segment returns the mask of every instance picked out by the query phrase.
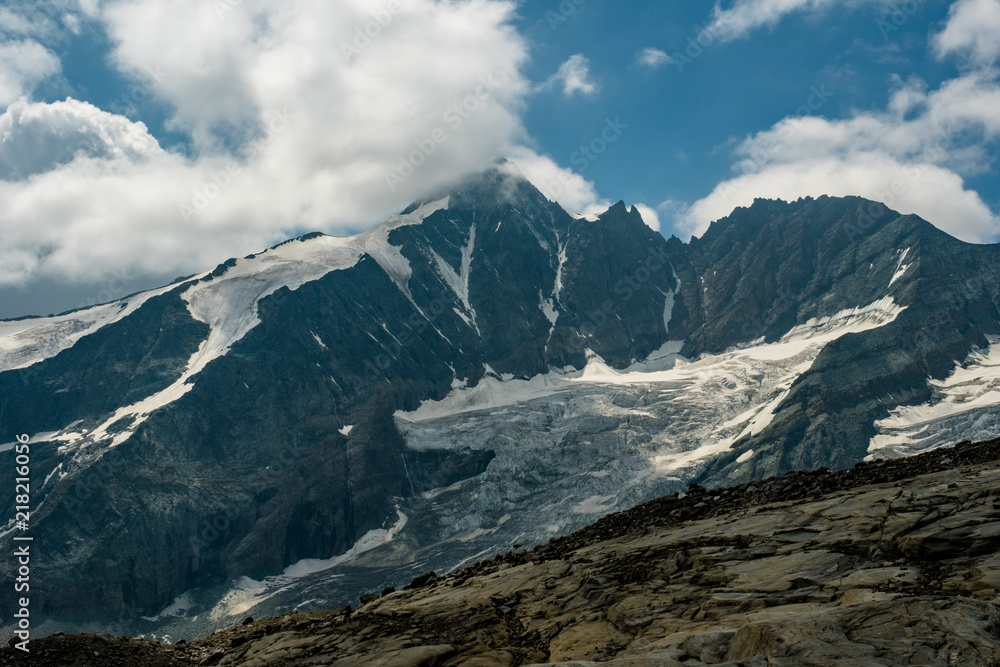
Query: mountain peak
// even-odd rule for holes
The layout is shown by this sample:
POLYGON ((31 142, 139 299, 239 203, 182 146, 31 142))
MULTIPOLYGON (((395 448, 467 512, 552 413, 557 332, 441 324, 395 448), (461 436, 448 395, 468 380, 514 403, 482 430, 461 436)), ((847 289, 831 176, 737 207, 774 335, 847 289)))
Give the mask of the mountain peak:
POLYGON ((792 202, 779 199, 756 198, 750 207, 736 207, 730 215, 713 222, 702 236, 692 239, 692 246, 698 248, 725 238, 728 242, 747 241, 762 233, 764 229, 783 228, 790 224, 801 227, 817 238, 834 228, 850 241, 869 234, 902 215, 882 203, 855 196, 835 197, 824 195, 817 198, 805 197, 792 202))
POLYGON ((485 199, 493 203, 506 200, 513 202, 520 201, 526 197, 543 196, 524 174, 517 165, 502 156, 493 161, 486 169, 463 177, 449 185, 439 188, 433 193, 412 203, 402 211, 401 215, 408 215, 428 203, 449 197, 456 198, 473 196, 478 199, 485 199))

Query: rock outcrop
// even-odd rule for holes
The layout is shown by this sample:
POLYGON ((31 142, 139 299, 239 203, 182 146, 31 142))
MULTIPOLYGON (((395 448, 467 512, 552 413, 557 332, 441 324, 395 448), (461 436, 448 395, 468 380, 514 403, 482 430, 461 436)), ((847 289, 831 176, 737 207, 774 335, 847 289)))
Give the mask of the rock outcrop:
POLYGON ((849 471, 798 473, 711 492, 693 484, 687 494, 649 502, 529 551, 520 549, 441 577, 424 575, 404 591, 387 591, 360 607, 252 621, 193 642, 172 645, 98 635, 56 636, 32 642, 30 662, 11 649, 0 649, 0 665, 231 665, 235 667, 361 666, 404 667, 510 667, 515 665, 653 667, 713 665, 1000 665, 1000 440, 976 444, 965 443, 908 459, 862 464, 849 471))

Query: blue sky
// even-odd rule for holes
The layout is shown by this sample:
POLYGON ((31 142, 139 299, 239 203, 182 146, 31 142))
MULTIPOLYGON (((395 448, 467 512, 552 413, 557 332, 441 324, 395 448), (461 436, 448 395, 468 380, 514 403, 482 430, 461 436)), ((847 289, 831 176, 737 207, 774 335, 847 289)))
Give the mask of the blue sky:
POLYGON ((601 90, 592 96, 538 96, 525 116, 528 129, 546 151, 562 163, 610 116, 619 116, 631 126, 620 142, 586 174, 609 196, 654 203, 670 200, 693 203, 730 175, 733 143, 797 112, 818 87, 831 93, 821 107, 809 113, 842 119, 854 110, 884 110, 894 76, 920 76, 932 87, 956 73, 955 65, 939 63, 928 54, 928 35, 935 24, 946 18, 949 2, 930 0, 921 12, 886 39, 878 23, 891 8, 871 6, 854 11, 835 9, 818 13, 793 13, 773 26, 727 43, 711 42, 693 62, 666 63, 657 68, 637 64, 636 52, 650 46, 669 54, 699 54, 688 42, 708 23, 714 6, 712 2, 644 3, 638 8, 589 0, 563 20, 546 21, 546 12, 558 11, 559 2, 523 5, 525 31, 533 41, 533 60, 528 70, 532 79, 542 79, 570 55, 579 52, 588 57, 593 78, 601 90))
POLYGON ((347 235, 368 228, 407 203, 505 154, 546 193, 576 213, 596 213, 618 199, 638 205, 651 226, 686 239, 752 198, 858 194, 913 213, 970 242, 994 242, 1000 234, 997 141, 1000 136, 1000 0, 731 0, 677 3, 574 0, 522 3, 499 0, 299 0, 293 3, 235 0, 7 0, 0 13, 0 201, 0 317, 53 312, 113 298, 206 268, 308 230, 347 235))

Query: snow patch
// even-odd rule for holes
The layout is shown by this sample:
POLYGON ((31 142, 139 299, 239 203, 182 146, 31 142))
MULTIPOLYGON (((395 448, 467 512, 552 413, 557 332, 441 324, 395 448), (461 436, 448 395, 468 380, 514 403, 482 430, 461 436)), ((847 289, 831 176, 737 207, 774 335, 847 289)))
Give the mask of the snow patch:
POLYGON ((910 249, 908 246, 902 253, 900 259, 898 260, 896 270, 889 283, 889 287, 904 275, 912 263, 903 265, 903 263, 910 249))
POLYGON ((669 336, 669 324, 672 318, 672 313, 676 295, 680 292, 681 286, 681 282, 672 264, 671 269, 676 288, 671 292, 665 292, 657 288, 665 298, 664 313, 663 318, 665 331, 669 336))
POLYGON ((182 294, 193 317, 209 325, 211 330, 204 350, 200 351, 197 364, 199 372, 209 361, 227 353, 229 349, 259 323, 257 307, 261 300, 282 288, 294 290, 335 270, 342 270, 355 266, 362 254, 354 239, 324 236, 302 241, 292 241, 248 259, 240 259, 222 275, 211 280, 193 285, 182 294))
POLYGON ((455 306, 452 310, 457 316, 465 322, 465 324, 471 328, 476 328, 478 333, 478 328, 475 324, 472 318, 467 315, 456 307, 455 306))
POLYGON ((96 306, 53 317, 29 318, 13 321, 0 321, 0 372, 27 367, 54 356, 71 347, 83 337, 91 334, 108 325, 128 317, 150 299, 175 289, 178 285, 170 285, 106 304, 96 306))
POLYGON ((452 267, 436 252, 431 249, 431 254, 435 261, 439 272, 446 284, 457 295, 465 310, 465 314, 455 310, 462 319, 479 333, 479 329, 476 320, 476 313, 470 302, 469 282, 472 258, 475 249, 476 231, 476 226, 474 222, 470 228, 469 237, 466 245, 462 251, 461 264, 458 272, 452 267))
POLYGON ((165 617, 183 617, 187 611, 196 605, 189 592, 185 592, 179 596, 167 607, 154 617, 140 617, 144 620, 152 622, 156 622, 165 617))
POLYGON ((665 332, 669 335, 669 323, 672 317, 672 312, 674 304, 675 292, 665 292, 656 288, 664 295, 665 301, 663 318, 664 328, 665 332))
POLYGON ((563 283, 562 279, 563 275, 564 267, 567 261, 567 248, 565 243, 560 242, 557 258, 558 262, 554 287, 553 292, 553 298, 556 302, 561 303, 560 298, 561 292, 563 288, 563 283))
POLYGON ((211 619, 217 622, 228 617, 239 616, 244 614, 267 597, 263 595, 267 590, 266 584, 252 579, 246 576, 242 576, 235 583, 232 589, 227 593, 222 598, 208 614, 211 619))
POLYGON ((508 382, 514 378, 513 374, 505 373, 501 374, 494 370, 490 364, 486 363, 484 366, 484 371, 487 376, 490 376, 505 383, 508 382))
POLYGON ((354 425, 348 425, 343 427, 342 427, 338 432, 346 437, 350 434, 354 427, 354 425))
POLYGON ((806 341, 820 338, 839 337, 848 333, 859 333, 891 323, 906 308, 896 304, 892 296, 887 296, 866 306, 843 310, 831 316, 819 318, 812 318, 805 323, 795 327, 782 337, 781 341, 806 341))
POLYGON ((605 514, 613 510, 615 506, 605 504, 616 497, 612 495, 604 496, 591 496, 571 509, 575 514, 605 514))
POLYGON ((288 579, 296 579, 329 569, 355 558, 365 553, 390 542, 403 530, 407 523, 408 517, 397 507, 397 515, 395 523, 389 529, 377 529, 369 531, 363 536, 345 553, 325 560, 315 559, 303 559, 287 567, 282 575, 264 580, 270 583, 271 579, 284 583, 288 579))
POLYGON ((412 274, 412 268, 397 246, 393 246, 387 239, 392 230, 405 226, 420 224, 425 219, 434 213, 448 208, 450 198, 447 197, 424 205, 409 214, 392 216, 373 229, 348 239, 356 247, 373 258, 409 299, 410 297, 408 282, 412 274))
POLYGON ((114 414, 91 433, 87 440, 94 442, 110 439, 108 429, 119 422, 128 422, 127 427, 112 438, 108 446, 113 447, 126 441, 153 412, 180 399, 193 388, 192 380, 212 361, 224 355, 259 322, 257 307, 260 300, 282 288, 297 289, 331 271, 353 267, 361 256, 350 239, 323 236, 303 241, 289 242, 249 259, 240 259, 223 274, 205 282, 197 282, 181 294, 193 317, 209 325, 210 333, 189 360, 185 370, 177 380, 165 389, 132 405, 118 408, 114 414))
POLYGON ((278 594, 287 590, 299 579, 328 570, 385 544, 394 539, 407 524, 408 517, 397 507, 397 515, 395 523, 389 529, 378 529, 370 531, 363 536, 345 553, 328 559, 303 559, 287 567, 282 574, 266 578, 261 581, 257 581, 245 576, 238 580, 232 590, 223 597, 210 614, 212 620, 220 620, 225 618, 244 614, 255 606, 278 594))
POLYGON ((310 333, 315 341, 319 344, 321 348, 325 350, 328 349, 324 342, 322 340, 317 334, 310 330, 310 333))
MULTIPOLYGON (((212 326, 211 342, 205 354, 219 356, 257 324, 256 306, 260 299, 283 287, 293 290, 330 272, 354 266, 364 252, 370 254, 405 291, 405 281, 409 276, 409 265, 396 248, 387 243, 389 231, 404 225, 418 224, 434 212, 448 208, 449 198, 444 198, 424 205, 410 214, 393 216, 371 230, 353 237, 338 238, 326 236, 300 241, 291 241, 247 259, 240 259, 220 277, 188 288, 182 295, 194 317, 212 326)), ((62 315, 0 322, 0 372, 26 367, 52 357, 76 344, 80 339, 129 316, 150 299, 178 288, 175 284, 140 293, 106 304, 94 306, 62 315)), ((203 279, 210 274, 204 273, 194 279, 203 279)))
POLYGON ((745 437, 760 434, 771 424, 775 416, 775 412, 780 404, 786 399, 795 380, 811 366, 812 358, 809 362, 793 367, 792 372, 777 388, 784 390, 753 416, 750 422, 733 441, 737 441, 745 437))
POLYGON ((559 316, 552 298, 544 298, 542 291, 539 289, 539 307, 553 328, 555 326, 559 316))
POLYGON ((968 358, 943 380, 927 380, 932 392, 932 398, 922 405, 897 407, 885 418, 876 422, 878 434, 872 438, 868 450, 871 458, 892 458, 916 454, 967 439, 983 440, 995 437, 1000 426, 1000 415, 996 409, 1000 404, 1000 336, 987 336, 989 345, 985 348, 972 351, 968 358))
POLYGON ((890 296, 867 306, 844 310, 830 317, 815 318, 793 329, 778 341, 730 351, 720 355, 704 355, 694 362, 678 355, 684 341, 670 341, 645 360, 620 371, 612 368, 592 350, 586 350, 587 364, 583 369, 553 370, 526 380, 500 377, 486 364, 487 375, 475 386, 456 389, 439 401, 423 401, 420 407, 410 412, 396 411, 395 416, 400 422, 419 423, 482 410, 494 410, 589 387, 612 385, 661 385, 672 390, 680 389, 678 400, 718 399, 718 386, 735 388, 763 374, 761 367, 783 368, 773 382, 767 400, 729 420, 722 426, 730 428, 749 422, 743 430, 727 438, 718 438, 697 454, 696 459, 726 450, 739 438, 761 432, 772 422, 775 410, 787 395, 795 380, 808 369, 825 345, 841 336, 883 326, 894 320, 903 309, 895 304, 890 296))

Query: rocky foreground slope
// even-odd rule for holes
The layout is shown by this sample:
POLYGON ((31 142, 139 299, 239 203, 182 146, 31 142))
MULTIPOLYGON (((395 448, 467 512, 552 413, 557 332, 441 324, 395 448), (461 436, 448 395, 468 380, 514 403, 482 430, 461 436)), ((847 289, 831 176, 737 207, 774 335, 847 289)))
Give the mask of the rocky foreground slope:
POLYGON ((0 649, 0 665, 161 665, 458 667, 607 664, 632 667, 686 665, 1000 665, 1000 440, 935 451, 908 459, 860 464, 850 471, 798 473, 712 492, 693 485, 687 495, 660 499, 608 517, 586 529, 525 552, 522 548, 442 577, 421 576, 405 590, 366 599, 363 606, 252 621, 201 640, 172 645, 97 635, 57 636, 32 641, 30 657, 9 648, 0 649))

